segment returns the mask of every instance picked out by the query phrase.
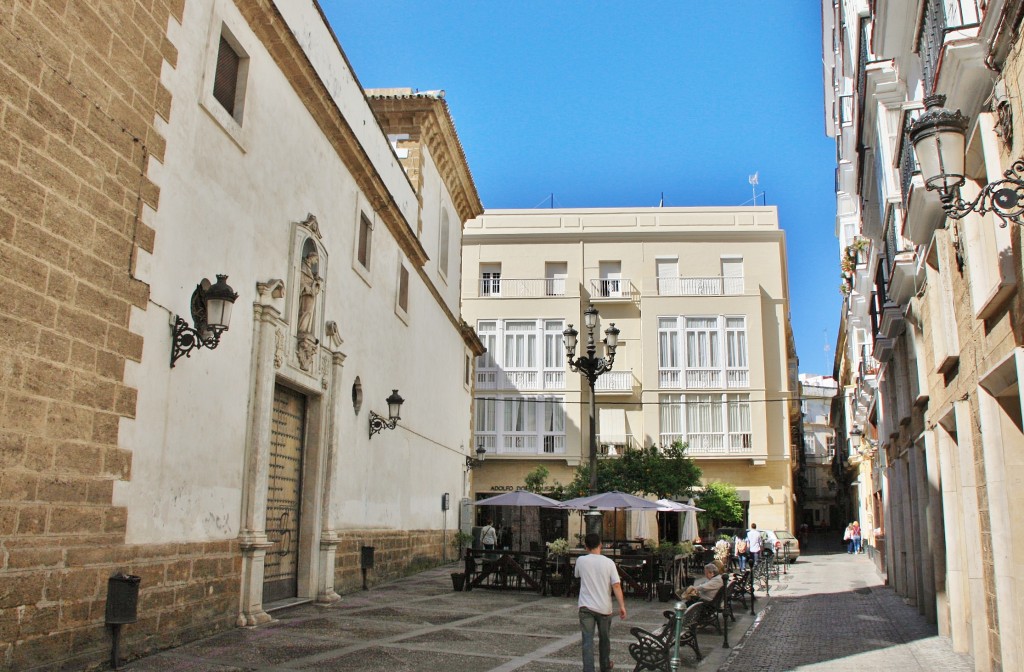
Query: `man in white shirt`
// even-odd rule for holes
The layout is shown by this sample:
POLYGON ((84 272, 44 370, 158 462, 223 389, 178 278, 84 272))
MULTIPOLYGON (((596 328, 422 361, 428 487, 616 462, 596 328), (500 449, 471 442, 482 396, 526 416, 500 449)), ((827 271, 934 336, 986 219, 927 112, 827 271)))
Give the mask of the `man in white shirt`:
POLYGON ((619 608, 619 614, 622 619, 626 619, 626 610, 617 568, 612 560, 601 555, 602 547, 600 537, 595 533, 588 533, 583 540, 588 553, 577 559, 574 574, 580 581, 578 612, 582 636, 583 662, 584 672, 595 672, 593 644, 595 625, 599 635, 599 655, 601 672, 610 672, 612 668, 610 657, 610 628, 613 612, 611 593, 615 595, 619 608))
POLYGON ((762 549, 762 544, 760 532, 757 529, 756 524, 751 523, 751 526, 747 533, 746 537, 748 544, 748 551, 752 558, 752 564, 756 565, 760 558, 762 549))

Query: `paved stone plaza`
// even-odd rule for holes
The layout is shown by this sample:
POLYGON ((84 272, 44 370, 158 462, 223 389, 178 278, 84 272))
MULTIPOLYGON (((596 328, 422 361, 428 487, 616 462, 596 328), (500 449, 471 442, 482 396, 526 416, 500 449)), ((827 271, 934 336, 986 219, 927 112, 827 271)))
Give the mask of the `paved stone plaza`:
MULTIPOLYGON (((302 670, 388 672, 566 672, 580 669, 580 641, 573 598, 541 597, 535 594, 486 590, 452 592, 449 567, 432 570, 346 597, 334 606, 306 605, 275 613, 275 620, 261 627, 235 630, 137 661, 121 668, 133 672, 209 672, 302 670)), ((912 671, 934 669, 973 670, 968 658, 952 654, 948 641, 936 636, 934 628, 884 586, 867 557, 840 555, 805 556, 772 589, 772 598, 757 600, 758 617, 737 610, 738 621, 730 627, 731 649, 723 648, 722 636, 711 631, 698 635, 704 659, 698 663, 689 649, 684 649, 685 669, 742 671, 759 670, 859 669, 912 671)), ((634 669, 627 647, 632 640, 629 627, 656 628, 663 620, 664 603, 627 599, 628 619, 613 624, 613 658, 617 671, 634 669)))

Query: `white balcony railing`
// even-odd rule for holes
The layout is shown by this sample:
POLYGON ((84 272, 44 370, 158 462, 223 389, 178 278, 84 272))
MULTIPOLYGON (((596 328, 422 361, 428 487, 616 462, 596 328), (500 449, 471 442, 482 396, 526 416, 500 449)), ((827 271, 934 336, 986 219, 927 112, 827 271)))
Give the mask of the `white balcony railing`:
POLYGON ((664 389, 682 389, 682 380, 681 371, 677 369, 666 369, 659 371, 659 388, 664 389))
POLYGON ((614 279, 597 279, 591 280, 590 287, 591 298, 596 299, 627 299, 631 298, 632 292, 632 284, 629 279, 621 278, 614 279))
POLYGON ((565 449, 566 437, 563 435, 545 435, 543 438, 543 453, 550 454, 565 454, 565 449))
POLYGON ((735 369, 731 370, 727 370, 727 385, 729 389, 742 388, 747 388, 750 386, 749 379, 749 370, 745 369, 735 369))
POLYGON ((536 370, 513 371, 497 370, 478 370, 476 374, 476 390, 565 390, 565 371, 545 371, 541 372, 536 370), (543 380, 543 387, 539 386, 543 380))
POLYGON ((633 385, 633 378, 632 371, 607 371, 598 377, 595 383, 595 392, 631 392, 633 385))
POLYGON ((544 371, 544 389, 552 390, 559 389, 565 389, 565 371, 544 371))
POLYGON ((711 277, 680 277, 658 278, 658 296, 702 296, 741 295, 744 290, 744 277, 731 277, 713 276, 711 277))
MULTIPOLYGON (((721 369, 690 369, 686 370, 670 369, 660 369, 659 374, 659 389, 723 389, 722 382, 723 377, 721 369), (685 378, 685 387, 683 383, 685 378)), ((731 389, 740 389, 749 388, 750 384, 749 369, 731 369, 725 371, 726 388, 731 389)))
POLYGON ((751 433, 731 433, 727 435, 723 433, 660 433, 660 446, 667 447, 676 442, 687 443, 687 453, 691 455, 744 455, 753 453, 753 442, 751 433))
POLYGON ((565 296, 566 288, 566 280, 562 278, 545 278, 533 279, 485 278, 480 280, 480 296, 496 298, 534 298, 546 296, 565 296))
POLYGON ((726 453, 725 442, 725 435, 721 433, 689 433, 686 440, 688 445, 687 452, 691 454, 722 454, 726 453))
POLYGON ((600 455, 613 456, 621 456, 624 451, 638 448, 640 444, 634 436, 626 434, 614 434, 602 433, 597 435, 598 450, 600 455))
POLYGON ((484 448, 488 455, 515 454, 564 454, 566 445, 566 435, 508 434, 500 436, 493 434, 476 434, 474 443, 476 448, 484 448))
POLYGON ((686 385, 687 389, 713 389, 722 387, 722 378, 720 369, 686 369, 686 385))

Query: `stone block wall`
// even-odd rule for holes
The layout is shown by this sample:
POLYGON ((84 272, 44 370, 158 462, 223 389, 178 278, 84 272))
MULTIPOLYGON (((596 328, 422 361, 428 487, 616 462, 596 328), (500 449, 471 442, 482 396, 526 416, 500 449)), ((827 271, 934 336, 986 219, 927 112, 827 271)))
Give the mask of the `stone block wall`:
POLYGON ((362 546, 373 546, 375 550, 375 567, 367 572, 367 584, 371 586, 442 564, 444 556, 452 563, 457 553, 449 543, 455 530, 450 530, 446 533, 440 530, 349 530, 338 532, 340 542, 337 548, 335 566, 335 589, 340 595, 362 589, 362 577, 360 559, 362 546), (447 547, 443 546, 446 539, 450 540, 447 547))
POLYGON ((0 669, 83 669, 107 664, 111 636, 104 624, 107 578, 120 570, 142 576, 138 623, 124 627, 124 653, 130 656, 232 624, 238 611, 239 559, 235 542, 134 546, 125 544, 127 510, 111 504, 114 481, 131 479, 132 455, 118 446, 119 418, 135 416, 136 390, 124 384, 125 362, 142 358, 142 338, 130 329, 131 308, 146 310, 150 288, 132 276, 138 254, 154 252, 156 233, 144 223, 146 211, 158 208, 159 190, 148 177, 151 162, 161 162, 165 146, 156 124, 171 117, 171 95, 160 82, 161 68, 175 66, 178 54, 167 36, 169 21, 181 21, 185 0, 8 0, 0 4, 0 314, 0 669))

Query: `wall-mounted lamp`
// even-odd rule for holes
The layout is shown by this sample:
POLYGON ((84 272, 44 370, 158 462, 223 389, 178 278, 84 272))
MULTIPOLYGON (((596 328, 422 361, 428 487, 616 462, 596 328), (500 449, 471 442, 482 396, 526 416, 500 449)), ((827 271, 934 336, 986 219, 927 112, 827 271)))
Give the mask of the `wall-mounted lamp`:
POLYGON ((400 409, 405 400, 398 393, 397 389, 393 389, 392 394, 387 398, 388 410, 388 418, 386 419, 371 410, 369 421, 369 435, 370 437, 386 428, 393 430, 400 419, 400 409))
POLYGON ((239 295, 226 283, 227 275, 217 274, 217 283, 212 284, 205 277, 192 294, 190 306, 194 327, 190 327, 186 321, 176 314, 172 332, 172 349, 170 363, 172 369, 175 365, 176 360, 183 356, 189 357, 192 350, 204 347, 211 349, 217 348, 222 333, 228 330, 232 306, 239 295))
POLYGON ((1003 174, 1003 178, 987 184, 973 201, 965 201, 960 194, 960 187, 965 181, 965 138, 968 120, 959 110, 950 110, 943 107, 946 99, 942 94, 925 97, 926 111, 912 126, 909 133, 926 187, 937 191, 947 216, 953 219, 962 219, 972 212, 983 215, 991 211, 1002 220, 1000 226, 1005 228, 1008 222, 1024 224, 1019 217, 1024 213, 1024 159, 1018 159, 1003 174))
POLYGON ((466 469, 471 470, 475 467, 481 466, 485 462, 486 450, 481 446, 476 449, 476 458, 466 455, 466 469))

